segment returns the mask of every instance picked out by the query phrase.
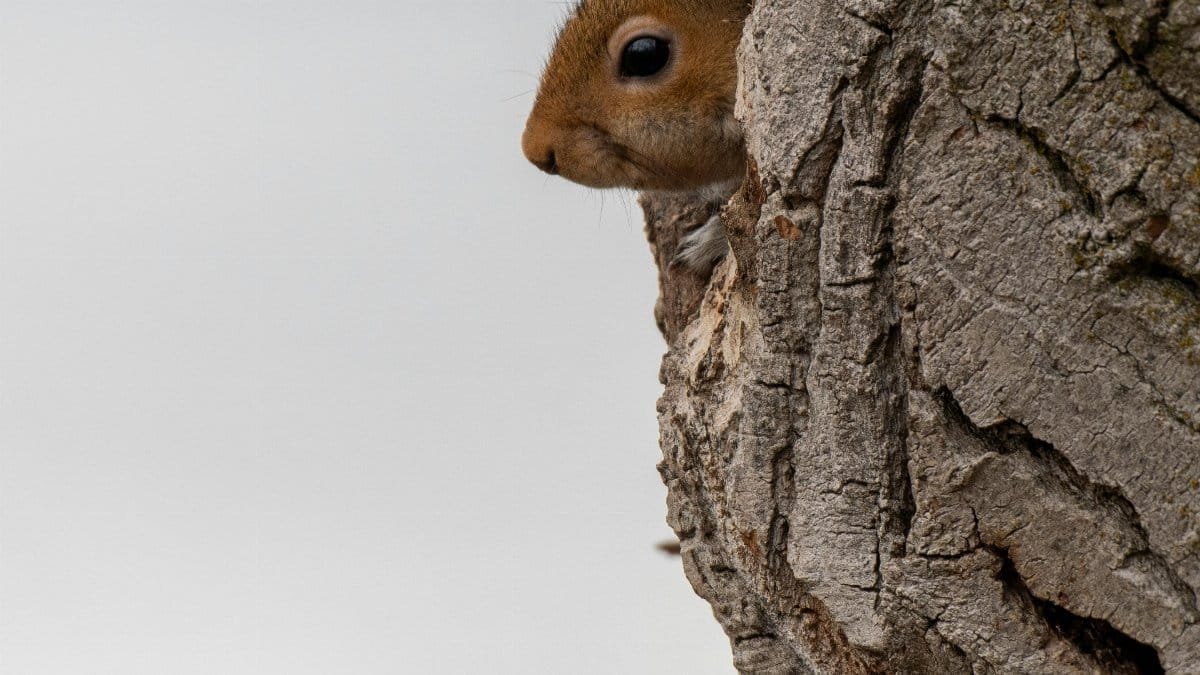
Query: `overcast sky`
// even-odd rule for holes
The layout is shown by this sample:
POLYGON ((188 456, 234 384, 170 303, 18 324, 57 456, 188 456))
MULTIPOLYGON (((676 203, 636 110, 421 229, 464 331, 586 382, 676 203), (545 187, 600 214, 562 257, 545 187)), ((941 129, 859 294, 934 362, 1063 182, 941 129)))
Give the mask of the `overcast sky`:
POLYGON ((654 408, 662 342, 654 327, 655 275, 633 198, 593 192, 537 173, 519 154, 519 135, 541 64, 565 6, 547 1, 4 1, 0 6, 0 672, 17 674, 342 673, 731 673, 728 646, 706 603, 692 594, 678 563, 653 549, 668 537, 654 408))

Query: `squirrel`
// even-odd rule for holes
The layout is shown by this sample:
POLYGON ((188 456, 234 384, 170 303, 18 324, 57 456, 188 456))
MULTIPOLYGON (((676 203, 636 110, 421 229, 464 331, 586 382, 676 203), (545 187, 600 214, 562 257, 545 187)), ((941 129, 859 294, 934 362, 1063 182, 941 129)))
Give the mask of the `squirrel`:
MULTIPOLYGON (((710 203, 715 212, 741 182, 746 172, 746 153, 742 130, 734 115, 737 80, 736 50, 750 6, 749 0, 581 0, 562 28, 543 73, 537 95, 521 140, 525 157, 542 171, 594 188, 626 187, 639 190, 695 194, 710 203)), ((685 236, 672 263, 700 271, 711 269, 729 250, 718 214, 685 236)))

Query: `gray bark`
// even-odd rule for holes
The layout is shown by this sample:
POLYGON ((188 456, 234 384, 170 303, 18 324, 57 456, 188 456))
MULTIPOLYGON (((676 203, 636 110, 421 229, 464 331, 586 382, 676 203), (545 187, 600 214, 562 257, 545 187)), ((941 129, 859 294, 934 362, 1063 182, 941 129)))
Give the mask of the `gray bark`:
POLYGON ((706 278, 668 264, 681 231, 705 219, 698 205, 647 195, 648 232, 662 273, 658 320, 670 346, 660 373, 666 389, 658 407, 670 522, 681 540, 685 573, 729 634, 736 668, 748 673, 970 672, 987 673, 1200 673, 1200 186, 1200 0, 943 0, 907 3, 894 0, 759 0, 747 24, 741 50, 739 106, 755 168, 724 214, 733 253, 706 278))

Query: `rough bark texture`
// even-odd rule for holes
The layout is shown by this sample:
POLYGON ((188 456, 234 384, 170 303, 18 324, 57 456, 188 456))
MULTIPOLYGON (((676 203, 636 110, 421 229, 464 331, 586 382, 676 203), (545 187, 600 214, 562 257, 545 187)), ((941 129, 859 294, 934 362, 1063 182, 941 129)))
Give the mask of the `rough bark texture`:
POLYGON ((659 196, 645 197, 651 242, 663 272, 658 318, 670 346, 661 374, 666 389, 659 406, 670 523, 681 538, 685 571, 731 637, 735 666, 746 673, 1071 673, 1200 673, 1200 78, 1200 0, 925 0, 758 0, 742 39, 739 108, 756 168, 725 212, 733 253, 705 279, 668 265, 680 232, 704 219, 694 206, 659 196))

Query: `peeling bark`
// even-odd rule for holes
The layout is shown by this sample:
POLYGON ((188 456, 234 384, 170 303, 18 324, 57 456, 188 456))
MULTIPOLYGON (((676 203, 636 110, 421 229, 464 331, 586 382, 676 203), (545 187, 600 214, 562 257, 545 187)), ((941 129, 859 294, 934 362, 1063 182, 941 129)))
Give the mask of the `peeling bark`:
POLYGON ((668 265, 681 232, 707 218, 701 206, 653 195, 644 199, 663 292, 656 314, 668 344, 659 409, 670 523, 680 537, 685 572, 730 635, 736 668, 745 673, 867 673, 1200 672, 1200 164, 1200 1, 1182 0, 916 2, 759 0, 747 23, 740 54, 739 114, 746 130, 753 171, 724 212, 732 253, 706 279, 668 265))

